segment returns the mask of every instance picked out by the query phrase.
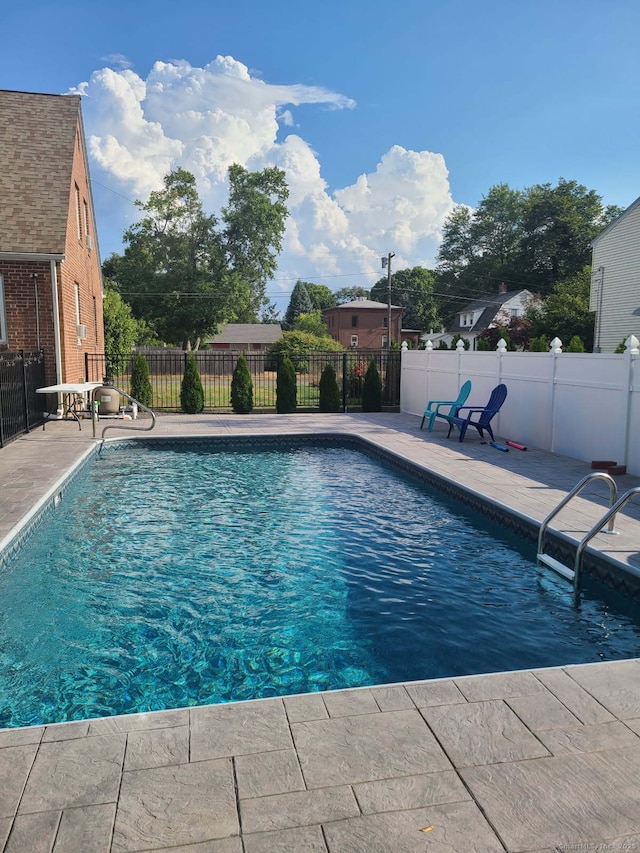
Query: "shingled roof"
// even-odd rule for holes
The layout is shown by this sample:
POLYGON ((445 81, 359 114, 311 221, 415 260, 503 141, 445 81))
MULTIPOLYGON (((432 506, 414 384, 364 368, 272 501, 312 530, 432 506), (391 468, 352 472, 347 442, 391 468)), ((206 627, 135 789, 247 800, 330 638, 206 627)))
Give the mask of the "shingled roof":
POLYGON ((0 252, 51 254, 63 254, 65 250, 65 239, 70 198, 72 169, 77 126, 80 119, 80 97, 75 95, 52 95, 0 90, 0 252))

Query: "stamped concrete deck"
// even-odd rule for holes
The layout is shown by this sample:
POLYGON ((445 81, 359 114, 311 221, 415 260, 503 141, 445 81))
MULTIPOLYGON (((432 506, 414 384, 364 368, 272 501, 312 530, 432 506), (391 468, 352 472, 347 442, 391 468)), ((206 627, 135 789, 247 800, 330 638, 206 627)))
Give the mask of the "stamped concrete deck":
MULTIPOLYGON (((194 853, 261 853, 265 851, 352 853, 383 851, 524 851, 640 849, 640 660, 549 669, 436 680, 0 731, 0 844, 9 853, 173 850, 194 853)), ((344 431, 358 434, 538 520, 589 470, 585 464, 536 451, 501 453, 470 437, 462 444, 419 432, 419 419, 404 415, 170 416, 159 418, 158 435, 344 431)), ((0 451, 0 536, 8 534, 93 442, 88 423, 80 433, 74 423, 53 423, 0 451)), ((620 537, 598 536, 594 543, 633 568, 639 568, 640 522, 634 509, 620 519, 620 537)), ((578 537, 595 521, 606 495, 602 492, 577 499, 561 516, 562 530, 578 537)), ((636 478, 620 478, 621 491, 638 484, 636 478)))

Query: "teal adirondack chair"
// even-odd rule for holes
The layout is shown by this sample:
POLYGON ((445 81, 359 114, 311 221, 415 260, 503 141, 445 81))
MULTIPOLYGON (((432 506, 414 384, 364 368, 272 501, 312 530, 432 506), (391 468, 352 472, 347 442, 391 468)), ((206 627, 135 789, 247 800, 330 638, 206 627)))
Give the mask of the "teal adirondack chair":
POLYGON ((461 386, 457 400, 442 401, 434 400, 428 402, 422 420, 420 429, 422 429, 426 420, 428 419, 428 431, 432 431, 436 418, 441 418, 451 424, 451 418, 455 417, 459 408, 464 405, 471 392, 472 384, 469 379, 461 386), (446 411, 440 411, 440 407, 446 407, 450 408, 446 411))

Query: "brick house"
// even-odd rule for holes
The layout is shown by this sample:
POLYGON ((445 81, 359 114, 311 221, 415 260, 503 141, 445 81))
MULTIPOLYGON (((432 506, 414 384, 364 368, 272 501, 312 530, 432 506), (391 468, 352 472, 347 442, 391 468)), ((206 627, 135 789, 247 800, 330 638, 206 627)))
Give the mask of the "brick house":
POLYGON ((39 94, 0 90, 0 285, 0 350, 45 350, 46 384, 83 381, 85 374, 84 356, 86 352, 101 353, 104 349, 101 270, 79 96, 39 94))
MULTIPOLYGON (((345 346, 366 349, 379 349, 388 347, 389 335, 388 323, 389 319, 388 304, 359 298, 350 302, 323 310, 322 317, 331 337, 345 346)), ((391 305, 391 341, 401 341, 403 307, 391 305)))

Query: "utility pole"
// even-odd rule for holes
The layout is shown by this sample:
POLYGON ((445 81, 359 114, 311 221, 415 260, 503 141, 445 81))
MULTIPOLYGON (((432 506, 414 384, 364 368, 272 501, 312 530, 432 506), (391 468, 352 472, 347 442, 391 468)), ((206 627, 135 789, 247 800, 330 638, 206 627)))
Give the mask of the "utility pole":
POLYGON ((391 261, 394 256, 395 258, 395 253, 389 252, 387 256, 381 258, 382 268, 387 270, 388 296, 388 316, 387 314, 388 324, 387 348, 390 349, 391 341, 391 279, 392 275, 391 268, 391 261))

